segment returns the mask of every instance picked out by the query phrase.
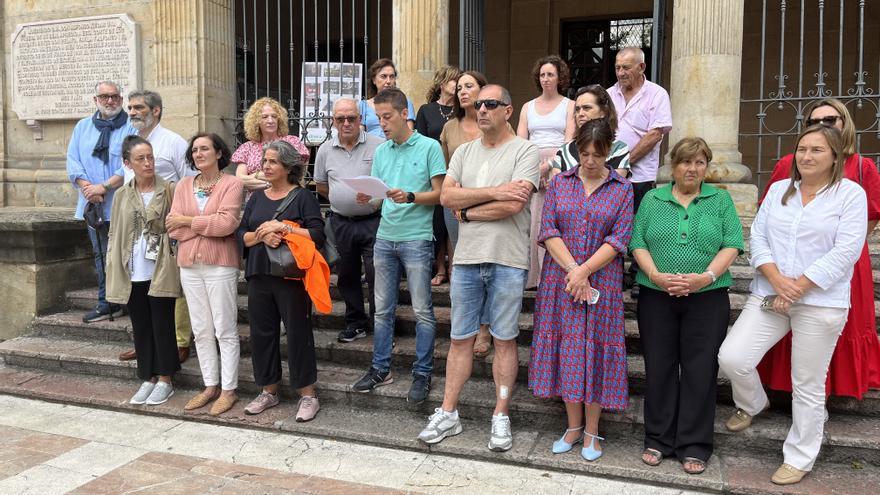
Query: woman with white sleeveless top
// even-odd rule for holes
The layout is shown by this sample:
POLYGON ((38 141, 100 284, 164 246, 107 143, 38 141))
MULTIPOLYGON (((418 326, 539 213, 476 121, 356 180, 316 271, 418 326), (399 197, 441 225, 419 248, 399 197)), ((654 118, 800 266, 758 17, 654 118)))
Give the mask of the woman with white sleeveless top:
POLYGON ((551 55, 538 59, 533 68, 532 75, 537 88, 541 93, 538 97, 524 104, 521 111, 516 135, 533 143, 540 149, 542 160, 540 167, 541 173, 541 185, 538 192, 532 196, 530 208, 531 214, 530 243, 530 266, 526 288, 536 288, 539 279, 544 249, 537 246, 537 238, 540 228, 541 215, 543 204, 543 192, 549 179, 550 160, 562 144, 573 139, 576 129, 573 118, 574 102, 562 94, 568 89, 570 81, 568 65, 557 55, 551 55))

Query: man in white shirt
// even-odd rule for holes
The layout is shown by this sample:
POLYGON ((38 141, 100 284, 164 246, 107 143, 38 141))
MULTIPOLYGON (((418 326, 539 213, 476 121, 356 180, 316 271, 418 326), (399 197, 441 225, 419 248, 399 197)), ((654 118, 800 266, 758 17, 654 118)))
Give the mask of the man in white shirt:
MULTIPOLYGON (((163 109, 161 96, 157 93, 149 90, 136 90, 129 94, 128 112, 130 124, 137 130, 139 136, 149 141, 153 148, 155 163, 155 173, 168 182, 177 182, 187 175, 195 175, 197 172, 187 167, 185 157, 189 147, 187 141, 176 133, 159 125, 163 109)), ((189 349, 192 335, 188 309, 185 299, 182 297, 177 300, 175 317, 179 359, 182 364, 189 356, 189 349)), ((122 361, 136 359, 136 352, 132 349, 119 354, 122 361)), ((133 170, 124 167, 126 184, 134 175, 133 170)))

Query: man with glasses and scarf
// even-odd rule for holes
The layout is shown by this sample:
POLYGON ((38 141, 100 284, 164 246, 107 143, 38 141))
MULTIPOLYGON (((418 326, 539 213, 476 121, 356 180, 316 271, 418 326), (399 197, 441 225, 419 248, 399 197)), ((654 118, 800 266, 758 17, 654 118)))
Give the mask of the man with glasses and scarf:
POLYGON ((496 387, 496 401, 488 447, 492 451, 505 451, 513 447, 509 408, 518 369, 517 345, 518 323, 529 264, 530 196, 538 188, 540 155, 535 145, 513 134, 507 122, 513 113, 509 91, 498 85, 490 84, 482 88, 474 105, 477 111, 477 123, 484 136, 457 148, 451 159, 441 194, 442 206, 452 209, 460 223, 451 282, 451 344, 447 359, 444 399, 441 408, 437 408, 419 437, 422 442, 433 444, 462 431, 457 407, 460 394, 472 371, 474 342, 479 331, 481 311, 485 304, 489 309, 490 326, 495 348, 492 372, 496 387))
POLYGON ((329 199, 331 212, 328 220, 333 230, 340 259, 336 266, 338 277, 337 285, 345 304, 345 329, 338 334, 338 341, 345 343, 365 337, 375 311, 374 286, 373 248, 381 216, 379 203, 358 204, 355 191, 343 183, 342 179, 371 175, 373 157, 377 147, 384 142, 382 138, 366 133, 361 127, 361 119, 356 100, 349 98, 339 98, 333 106, 333 123, 336 133, 318 149, 315 160, 314 176, 318 193, 329 199), (365 273, 369 291, 370 314, 365 313, 361 276, 362 268, 365 273))
POLYGON ((124 137, 138 132, 128 124, 128 115, 123 111, 120 85, 111 81, 102 81, 96 84, 93 100, 98 108, 94 114, 79 121, 76 125, 69 143, 66 166, 69 179, 80 192, 74 218, 84 220, 87 210, 92 210, 89 219, 103 218, 103 224, 88 226, 88 234, 93 248, 99 289, 97 306, 83 317, 84 322, 95 322, 122 315, 122 306, 109 304, 105 298, 105 278, 104 261, 106 257, 113 191, 122 184, 124 175, 121 157, 121 144, 124 137))

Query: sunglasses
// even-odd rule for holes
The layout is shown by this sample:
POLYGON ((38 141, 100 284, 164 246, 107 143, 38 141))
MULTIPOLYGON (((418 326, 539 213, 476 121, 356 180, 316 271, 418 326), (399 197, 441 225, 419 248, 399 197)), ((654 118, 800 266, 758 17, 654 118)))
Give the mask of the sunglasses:
POLYGON ((358 120, 359 116, 342 116, 338 117, 334 117, 333 119, 335 123, 341 125, 347 122, 348 123, 354 123, 358 120))
POLYGON ((98 94, 96 96, 99 101, 104 101, 104 102, 112 100, 121 100, 121 95, 117 94, 98 94))
POLYGON ((825 116, 827 117, 817 118, 818 119, 808 118, 806 121, 807 126, 811 126, 815 125, 820 124, 833 127, 838 119, 843 120, 843 116, 825 116))
POLYGON ((493 110, 501 106, 509 106, 509 104, 499 100, 495 99, 487 99, 483 100, 475 100, 474 105, 475 110, 479 110, 484 104, 487 110, 493 110))

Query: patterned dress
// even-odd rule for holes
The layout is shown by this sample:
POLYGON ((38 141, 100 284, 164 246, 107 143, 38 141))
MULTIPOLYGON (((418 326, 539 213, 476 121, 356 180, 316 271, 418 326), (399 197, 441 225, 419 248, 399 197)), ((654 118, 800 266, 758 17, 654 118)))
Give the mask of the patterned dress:
POLYGON ((612 262, 590 276, 590 285, 601 292, 597 305, 575 303, 565 291, 565 270, 554 261, 548 252, 545 256, 534 314, 534 331, 529 368, 529 387, 534 395, 541 398, 560 397, 566 402, 600 404, 604 409, 621 410, 628 406, 628 389, 622 289, 623 257, 631 237, 633 192, 630 183, 611 169, 607 180, 587 198, 577 167, 557 175, 551 182, 546 192, 539 242, 555 237, 560 237, 579 265, 589 258, 606 242, 619 253, 612 262))

